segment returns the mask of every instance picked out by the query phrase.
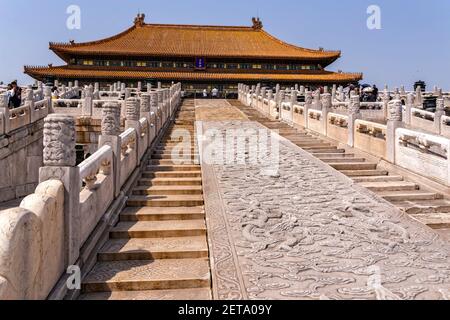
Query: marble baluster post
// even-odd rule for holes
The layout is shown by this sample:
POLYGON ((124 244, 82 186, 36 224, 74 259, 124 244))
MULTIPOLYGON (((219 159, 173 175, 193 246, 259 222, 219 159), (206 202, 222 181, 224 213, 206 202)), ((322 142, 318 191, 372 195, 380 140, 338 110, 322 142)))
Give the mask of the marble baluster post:
POLYGON ((445 108, 445 103, 444 99, 440 98, 437 99, 437 100, 435 116, 434 123, 434 132, 438 134, 441 134, 442 124, 442 117, 446 115, 445 108))
POLYGON ((412 115, 412 108, 414 108, 414 101, 415 97, 413 93, 408 93, 407 95, 405 109, 405 113, 403 119, 403 123, 404 121, 405 125, 409 126, 411 125, 412 115))
POLYGON ((117 102, 108 102, 103 105, 102 110, 101 130, 101 134, 99 137, 99 148, 107 145, 111 146, 113 152, 114 158, 113 168, 114 178, 114 191, 115 197, 119 196, 121 190, 120 179, 120 175, 121 149, 120 127, 120 123, 121 107, 117 102))
POLYGON ((397 129, 403 127, 402 117, 403 111, 402 101, 397 99, 391 101, 388 105, 387 131, 386 134, 386 160, 394 164, 395 164, 395 147, 396 133, 397 129))
POLYGON ((358 95, 352 95, 350 99, 348 112, 349 110, 348 119, 348 144, 350 147, 354 147, 355 125, 356 120, 360 119, 361 118, 360 107, 360 96, 358 95))
POLYGON ((141 117, 145 117, 147 120, 148 125, 147 128, 148 128, 146 133, 148 136, 148 147, 150 147, 153 141, 154 136, 152 136, 151 119, 151 111, 150 98, 150 94, 146 93, 142 93, 140 100, 141 98, 140 111, 141 117))
POLYGON ((312 93, 311 91, 307 90, 306 89, 305 96, 304 115, 304 120, 305 128, 308 128, 309 126, 309 111, 312 107, 313 100, 312 93))
POLYGON ((331 110, 332 106, 332 94, 328 93, 324 93, 321 97, 322 113, 322 117, 321 119, 323 131, 322 133, 326 136, 327 136, 328 132, 328 114, 331 110))
POLYGON ((125 131, 131 128, 135 129, 136 133, 136 144, 137 162, 138 167, 141 160, 139 156, 140 142, 141 131, 140 120, 140 109, 139 100, 135 98, 128 98, 126 101, 126 112, 125 131))
POLYGON ((50 180, 58 180, 62 182, 64 186, 64 228, 65 266, 74 265, 79 258, 81 243, 80 199, 81 183, 79 167, 76 164, 76 154, 75 150, 76 142, 75 119, 70 116, 59 114, 52 114, 44 119, 43 160, 44 165, 40 168, 39 175, 39 181, 40 183, 50 180))

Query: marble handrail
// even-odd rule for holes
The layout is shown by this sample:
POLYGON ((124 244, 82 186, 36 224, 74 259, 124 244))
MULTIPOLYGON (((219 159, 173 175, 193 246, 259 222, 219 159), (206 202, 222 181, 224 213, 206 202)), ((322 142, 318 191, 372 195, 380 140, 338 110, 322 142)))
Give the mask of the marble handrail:
POLYGON ((93 190, 97 187, 95 184, 97 180, 97 174, 109 175, 112 173, 113 153, 111 146, 103 146, 96 152, 91 156, 79 165, 80 171, 80 179, 85 183, 87 190, 93 190))

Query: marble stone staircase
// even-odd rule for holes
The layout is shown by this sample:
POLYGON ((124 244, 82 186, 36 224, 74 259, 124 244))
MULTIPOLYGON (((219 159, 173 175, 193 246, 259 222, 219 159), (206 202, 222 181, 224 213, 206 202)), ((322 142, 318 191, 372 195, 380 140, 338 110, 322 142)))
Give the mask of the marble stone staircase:
POLYGON ((190 154, 185 159, 190 159, 187 164, 172 161, 172 150, 181 141, 171 135, 181 129, 194 136, 195 109, 193 100, 185 100, 177 115, 176 120, 160 143, 155 149, 146 169, 137 183, 117 226, 111 230, 108 240, 98 254, 98 262, 83 282, 81 300, 206 300, 211 299, 211 281, 202 186, 201 166, 194 163, 198 156, 195 138, 191 141, 190 154))
POLYGON ((285 123, 270 119, 251 107, 245 107, 238 101, 234 100, 229 102, 244 112, 251 121, 256 121, 270 129, 278 131, 280 135, 284 137, 322 161, 351 178, 360 185, 372 191, 421 222, 431 227, 441 234, 450 238, 450 200, 446 199, 443 194, 430 190, 419 183, 413 182, 400 175, 392 174, 387 170, 379 168, 378 163, 373 162, 338 147, 331 142, 322 140, 321 138, 302 129, 294 128, 285 123))

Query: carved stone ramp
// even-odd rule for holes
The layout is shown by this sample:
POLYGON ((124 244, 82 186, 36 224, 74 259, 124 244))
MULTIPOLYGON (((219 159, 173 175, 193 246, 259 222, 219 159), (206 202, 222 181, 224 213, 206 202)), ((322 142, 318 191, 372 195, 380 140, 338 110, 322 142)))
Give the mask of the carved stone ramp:
POLYGON ((191 159, 183 163, 173 163, 172 158, 172 151, 179 141, 178 134, 180 130, 193 136, 195 116, 194 101, 185 100, 177 115, 175 122, 170 128, 160 145, 156 147, 151 160, 128 201, 128 205, 121 214, 119 223, 110 233, 110 238, 98 254, 98 262, 83 282, 81 300, 208 300, 212 298, 208 245, 207 245, 201 169, 200 165, 194 163, 197 157, 196 141, 192 139, 187 158, 191 159))
POLYGON ((239 101, 229 101, 232 105, 236 106, 252 120, 274 130, 279 130, 280 135, 284 137, 322 161, 351 178, 355 182, 379 195, 416 219, 434 229, 450 239, 450 201, 444 198, 443 194, 432 191, 417 183, 408 181, 405 177, 391 173, 384 169, 379 169, 377 163, 372 163, 343 149, 339 149, 328 142, 324 142, 318 137, 306 132, 305 130, 297 129, 279 121, 269 119, 253 108, 243 106, 239 101))
MULTIPOLYGON (((262 172, 260 164, 244 163, 202 163, 205 203, 212 266, 214 298, 231 300, 244 299, 304 299, 323 300, 378 299, 383 300, 446 299, 450 298, 450 252, 448 242, 428 227, 416 221, 379 196, 358 184, 314 156, 310 152, 319 153, 314 149, 306 151, 283 137, 276 136, 279 143, 279 173, 268 175, 262 172)), ((251 129, 255 132, 265 128, 253 117, 252 112, 240 109, 250 116, 248 120, 233 120, 205 121, 202 126, 204 131, 211 130, 222 132, 224 137, 229 129, 251 129)), ((362 172, 357 177, 384 177, 388 174, 375 168, 360 167, 353 170, 362 172)), ((320 153, 338 157, 346 152, 335 147, 320 153)), ((207 135, 201 147, 208 147, 214 143, 207 135)), ((250 155, 255 150, 254 146, 244 146, 250 155)))

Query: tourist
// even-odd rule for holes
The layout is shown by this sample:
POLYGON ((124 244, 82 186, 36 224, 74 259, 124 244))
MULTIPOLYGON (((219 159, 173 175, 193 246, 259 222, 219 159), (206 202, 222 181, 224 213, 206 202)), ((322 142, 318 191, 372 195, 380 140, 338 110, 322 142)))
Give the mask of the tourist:
POLYGON ((203 97, 205 100, 208 96, 208 92, 207 89, 204 89, 203 92, 203 97))
POLYGON ((22 90, 17 84, 17 81, 13 81, 11 84, 12 88, 12 94, 10 98, 11 103, 13 108, 18 108, 21 106, 21 102, 22 90))
POLYGON ((8 84, 7 87, 7 94, 6 92, 7 96, 8 106, 9 109, 13 108, 13 104, 11 100, 15 93, 13 89, 12 84, 8 84))
POLYGON ((375 98, 375 101, 377 101, 379 93, 379 90, 375 84, 373 86, 373 94, 375 98))
POLYGON ((52 99, 58 99, 59 97, 59 92, 57 87, 55 85, 52 89, 52 99))
POLYGON ((213 88, 212 93, 212 97, 213 99, 218 98, 218 94, 219 92, 217 88, 213 88))

